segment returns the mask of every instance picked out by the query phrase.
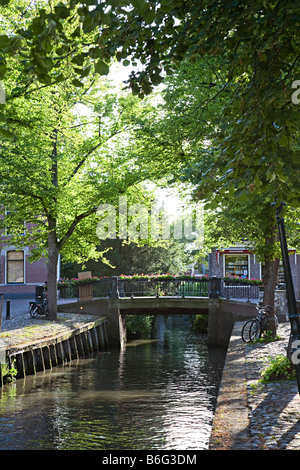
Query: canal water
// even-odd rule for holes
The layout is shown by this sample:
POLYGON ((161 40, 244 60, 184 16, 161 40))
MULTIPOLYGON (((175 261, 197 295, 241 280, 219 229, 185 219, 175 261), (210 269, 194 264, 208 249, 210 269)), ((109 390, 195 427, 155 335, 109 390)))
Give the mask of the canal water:
POLYGON ((223 348, 207 348, 206 336, 192 333, 190 317, 167 317, 159 317, 156 338, 150 341, 136 341, 128 344, 121 353, 118 349, 96 354, 91 358, 71 362, 47 372, 18 380, 13 384, 4 386, 0 391, 0 450, 139 450, 207 450, 225 352, 223 348))

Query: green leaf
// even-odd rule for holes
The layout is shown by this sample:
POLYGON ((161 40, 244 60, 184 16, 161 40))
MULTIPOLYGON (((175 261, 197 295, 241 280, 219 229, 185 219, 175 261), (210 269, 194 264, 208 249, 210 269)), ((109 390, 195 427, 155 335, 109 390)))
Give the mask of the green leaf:
POLYGON ((44 72, 40 72, 38 73, 37 74, 37 78, 39 82, 47 85, 51 83, 51 77, 45 73, 44 72))
POLYGON ((63 3, 59 3, 58 5, 54 7, 55 13, 59 18, 67 18, 70 14, 70 13, 68 9, 63 3))
POLYGON ((77 27, 71 35, 72 38, 75 38, 80 37, 81 33, 81 29, 80 26, 77 26, 77 27))
POLYGON ((95 63, 95 71, 101 75, 107 75, 109 72, 109 67, 106 63, 101 60, 99 60, 99 61, 95 63))
POLYGON ((132 0, 132 5, 140 11, 143 11, 145 8, 145 1, 143 0, 132 0))
POLYGON ((288 146, 289 144, 289 138, 285 132, 281 132, 277 135, 276 139, 279 144, 280 145, 284 146, 288 146))
POLYGON ((78 79, 74 79, 73 78, 72 83, 75 87, 83 87, 83 83, 79 80, 78 79))
POLYGON ((7 35, 0 35, 0 49, 4 49, 10 46, 11 41, 11 37, 10 39, 7 35))
POLYGON ((6 129, 1 127, 0 128, 0 136, 10 139, 12 139, 14 136, 14 134, 6 129))

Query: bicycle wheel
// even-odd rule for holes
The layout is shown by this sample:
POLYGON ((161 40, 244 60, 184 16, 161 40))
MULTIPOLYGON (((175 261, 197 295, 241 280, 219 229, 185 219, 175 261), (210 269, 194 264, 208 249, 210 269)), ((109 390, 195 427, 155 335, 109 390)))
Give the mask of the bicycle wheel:
POLYGON ((40 306, 36 305, 38 306, 32 305, 29 310, 30 314, 32 317, 33 318, 37 318, 40 314, 40 306))
POLYGON ((252 324, 255 320, 249 320, 244 323, 241 334, 243 341, 246 343, 251 341, 250 333, 252 324))
POLYGON ((249 334, 250 340, 251 342, 255 340, 260 338, 262 333, 261 325, 259 321, 260 320, 254 320, 251 325, 249 334))

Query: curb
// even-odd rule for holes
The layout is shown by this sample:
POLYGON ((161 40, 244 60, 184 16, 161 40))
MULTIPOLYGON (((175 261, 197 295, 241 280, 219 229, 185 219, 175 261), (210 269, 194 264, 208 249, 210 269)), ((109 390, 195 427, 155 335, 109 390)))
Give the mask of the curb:
POLYGON ((220 385, 209 445, 209 450, 251 450, 251 443, 249 431, 249 421, 247 401, 247 393, 245 369, 245 365, 244 344, 241 337, 241 330, 243 322, 235 322, 229 342, 220 385))

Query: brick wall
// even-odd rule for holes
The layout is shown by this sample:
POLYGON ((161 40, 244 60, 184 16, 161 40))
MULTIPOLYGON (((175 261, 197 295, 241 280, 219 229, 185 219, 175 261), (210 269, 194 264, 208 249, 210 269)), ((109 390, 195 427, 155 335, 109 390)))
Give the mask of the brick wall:
POLYGON ((34 297, 35 293, 35 289, 36 285, 44 284, 47 280, 47 267, 45 259, 41 259, 32 263, 29 262, 28 257, 28 249, 24 249, 25 261, 25 284, 5 284, 5 250, 1 250, 0 263, 0 293, 4 293, 6 298, 16 298, 24 296, 25 297, 34 297))
POLYGON ((28 260, 26 260, 26 283, 45 283, 47 280, 47 268, 46 261, 45 259, 41 259, 30 264, 28 260))
MULTIPOLYGON (((209 255, 209 276, 223 277, 223 271, 224 255, 221 253, 217 254, 217 250, 213 250, 209 255)), ((300 299, 300 255, 295 255, 295 253, 291 253, 289 257, 294 286, 296 299, 300 299)), ((250 278, 260 279, 261 275, 260 264, 258 263, 254 254, 250 254, 250 278)))
MULTIPOLYGON (((214 249, 209 255, 209 276, 223 277, 224 273, 224 262, 225 255, 221 252, 218 253, 218 250, 214 249)), ((256 262, 256 258, 254 254, 249 254, 250 264, 250 278, 260 279, 260 264, 256 262)), ((239 253, 236 254, 239 255, 239 253)))

